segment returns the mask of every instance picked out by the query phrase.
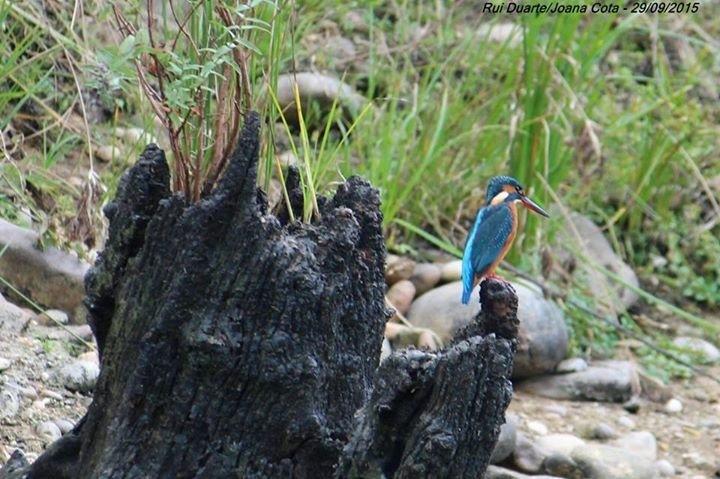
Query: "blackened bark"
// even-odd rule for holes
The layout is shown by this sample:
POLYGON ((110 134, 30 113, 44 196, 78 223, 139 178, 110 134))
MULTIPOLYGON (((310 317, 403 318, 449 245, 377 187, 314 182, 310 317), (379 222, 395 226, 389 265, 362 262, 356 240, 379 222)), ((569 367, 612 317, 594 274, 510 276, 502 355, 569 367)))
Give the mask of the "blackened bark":
MULTIPOLYGON (((151 145, 122 180, 116 200, 105 209, 111 225, 107 247, 86 279, 88 316, 101 354, 101 372, 89 411, 73 431, 55 443, 29 467, 16 459, 13 468, 0 471, 0 478, 275 478, 380 477, 479 477, 487 465, 510 395, 509 381, 516 328, 516 297, 502 283, 487 283, 482 291, 493 291, 475 325, 445 351, 436 355, 411 349, 392 356, 376 371, 387 313, 384 306, 384 248, 377 191, 360 178, 349 178, 330 200, 319 200, 320 214, 311 225, 290 221, 286 206, 269 215, 264 197, 256 188, 259 118, 250 114, 238 146, 218 187, 200 202, 192 204, 169 190, 169 169, 162 151, 151 145)), ((297 175, 291 171, 288 180, 293 211, 299 213, 297 175)))
POLYGON ((344 451, 336 478, 479 478, 486 469, 512 395, 511 374, 517 334, 517 298, 511 286, 503 281, 489 280, 483 283, 481 290, 483 310, 465 330, 461 331, 448 348, 437 354, 408 349, 390 356, 378 370, 371 399, 359 413, 351 440, 344 451))

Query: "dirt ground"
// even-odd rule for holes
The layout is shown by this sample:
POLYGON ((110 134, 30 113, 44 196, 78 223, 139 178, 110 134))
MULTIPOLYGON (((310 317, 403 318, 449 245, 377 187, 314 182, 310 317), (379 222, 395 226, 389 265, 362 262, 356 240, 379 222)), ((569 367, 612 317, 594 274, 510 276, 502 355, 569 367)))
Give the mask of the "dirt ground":
MULTIPOLYGON (((720 454, 720 384, 706 378, 696 378, 671 384, 672 394, 683 403, 683 412, 672 414, 665 412, 663 404, 643 401, 637 413, 630 413, 619 404, 561 401, 538 397, 519 392, 515 395, 508 411, 519 416, 519 430, 530 436, 538 434, 526 426, 531 420, 546 425, 549 433, 569 433, 582 436, 584 427, 605 422, 620 434, 632 431, 650 431, 656 436, 658 448, 658 459, 666 459, 675 467, 678 477, 698 477, 713 478, 718 470, 720 454)), ((0 391, 9 389, 16 392, 21 407, 14 415, 9 412, 7 398, 0 398, 0 404, 4 409, 0 411, 0 463, 4 463, 16 448, 22 448, 32 461, 49 443, 38 431, 38 425, 46 421, 66 420, 73 424, 81 418, 91 401, 91 396, 67 390, 56 376, 57 371, 65 364, 87 351, 86 347, 74 341, 57 328, 33 327, 23 334, 4 334, 0 339, 0 358, 6 360, 0 373, 0 391)), ((714 367, 708 371, 720 378, 720 367, 714 367)))

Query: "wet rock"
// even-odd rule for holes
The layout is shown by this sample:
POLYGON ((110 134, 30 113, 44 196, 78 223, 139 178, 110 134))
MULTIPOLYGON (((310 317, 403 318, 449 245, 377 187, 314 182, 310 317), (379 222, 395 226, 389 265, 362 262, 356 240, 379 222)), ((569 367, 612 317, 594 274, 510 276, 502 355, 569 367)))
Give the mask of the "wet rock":
POLYGON ((461 259, 448 262, 442 265, 441 270, 441 282, 446 283, 461 280, 462 263, 461 259))
POLYGON ((490 464, 497 464, 508 458, 514 452, 517 435, 517 420, 513 414, 507 414, 505 423, 501 427, 499 437, 490 459, 490 464))
POLYGON ((530 476, 522 473, 498 466, 489 465, 483 477, 485 479, 560 479, 555 476, 539 475, 534 475, 530 476))
POLYGON ((439 283, 441 276, 441 270, 439 266, 431 263, 420 263, 415 265, 413 273, 409 280, 415 285, 417 297, 430 290, 439 283))
POLYGON ((654 479, 656 475, 655 465, 653 461, 619 448, 600 444, 588 444, 584 446, 576 448, 572 451, 571 458, 583 473, 583 477, 589 479, 654 479))
POLYGON ((650 460, 654 461, 657 457, 657 443, 654 435, 647 431, 637 431, 628 433, 613 441, 609 444, 616 447, 650 460))
MULTIPOLYGON (((1 294, 0 297, 0 332, 14 332, 16 333, 24 330, 32 318, 34 316, 26 310, 8 301, 7 302, 1 294)), ((0 238, 0 251, 2 241, 0 238)), ((0 257, 0 262, 3 260, 0 257)))
POLYGON ((46 248, 42 251, 36 248, 40 236, 33 231, 20 228, 0 219, 0 249, 7 247, 0 260, 0 275, 39 304, 68 312, 73 322, 80 322, 84 320, 84 308, 82 304, 85 295, 83 279, 89 265, 66 253, 52 247, 46 248))
POLYGON ((64 325, 68 324, 69 320, 68 314, 63 311, 55 309, 45 310, 42 314, 37 315, 36 320, 39 324, 46 326, 51 326, 64 325))
POLYGON ((639 393, 639 380, 634 366, 631 362, 619 361, 599 361, 584 371, 566 374, 545 375, 529 379, 518 384, 517 389, 533 394, 554 399, 581 400, 589 400, 605 402, 623 402, 628 400, 639 393))
MULTIPOLYGON (((601 229, 588 218, 578 213, 570 213, 570 224, 566 224, 564 229, 556 238, 558 244, 578 244, 578 239, 582 240, 580 246, 584 254, 594 263, 607 269, 621 278, 626 283, 635 288, 639 288, 639 281, 633 270, 620 257, 616 255, 608 241, 604 236, 601 229)), ((623 310, 632 306, 638 301, 638 295, 632 289, 610 280, 605 274, 580 261, 581 268, 587 279, 588 284, 592 285, 595 296, 608 312, 617 311, 618 301, 623 310)))
MULTIPOLYGON (((568 335, 562 312, 554 303, 545 299, 539 291, 519 283, 512 283, 519 297, 518 317, 520 322, 518 348, 515 358, 513 374, 513 378, 521 378, 552 371, 567 353, 568 335)), ((463 305, 460 301, 462 290, 462 283, 458 281, 438 287, 417 298, 413 303, 408 313, 408 320, 416 326, 428 328, 436 332, 444 342, 448 342, 455 332, 470 322, 479 311, 480 307, 476 291, 469 305, 463 305)))
POLYGON ((401 280, 407 280, 412 276, 415 266, 415 262, 409 258, 393 255, 388 255, 386 260, 385 277, 386 283, 391 286, 401 280))
POLYGON ((0 421, 6 419, 11 419, 16 416, 20 409, 20 400, 16 391, 10 388, 5 387, 0 390, 0 421))
POLYGON ((673 344, 678 347, 690 350, 691 351, 704 357, 706 362, 717 362, 720 358, 720 350, 711 343, 700 338, 688 337, 678 337, 673 340, 673 344))
POLYGON ((416 293, 416 288, 413 282, 409 280, 400 280, 389 288, 386 294, 387 299, 394 308, 396 308, 399 313, 403 315, 407 314, 416 293))
POLYGON ((555 372, 560 374, 576 372, 584 371, 588 368, 588 364, 584 359, 575 357, 577 358, 569 358, 562 361, 556 366, 555 372))
POLYGON ((92 392, 95 386, 99 372, 99 368, 97 364, 89 361, 84 361, 76 360, 71 363, 66 365, 59 370, 57 374, 58 379, 68 390, 86 393, 92 392))
POLYGON ((683 410, 683 405, 681 401, 676 398, 671 398, 673 399, 668 400, 664 406, 664 410, 669 414, 677 414, 683 410))
POLYGON ((40 437, 47 444, 51 443, 59 439, 63 435, 60 429, 53 421, 46 421, 37 425, 36 431, 40 437))

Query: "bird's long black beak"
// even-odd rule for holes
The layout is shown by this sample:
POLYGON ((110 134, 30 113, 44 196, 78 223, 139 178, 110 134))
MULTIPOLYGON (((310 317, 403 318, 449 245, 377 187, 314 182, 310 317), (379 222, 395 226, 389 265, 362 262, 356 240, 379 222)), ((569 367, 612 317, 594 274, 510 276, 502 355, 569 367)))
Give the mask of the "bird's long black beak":
POLYGON ((521 201, 524 206, 530 210, 542 216, 549 218, 549 214, 541 207, 527 196, 522 196, 521 201))

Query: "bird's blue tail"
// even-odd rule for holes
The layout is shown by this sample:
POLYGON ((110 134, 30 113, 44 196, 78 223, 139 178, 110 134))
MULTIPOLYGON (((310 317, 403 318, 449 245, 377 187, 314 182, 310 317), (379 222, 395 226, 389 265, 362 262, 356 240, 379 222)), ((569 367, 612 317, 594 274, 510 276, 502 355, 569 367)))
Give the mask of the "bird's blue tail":
POLYGON ((465 285, 463 289, 462 300, 462 304, 468 305, 471 296, 472 290, 472 288, 468 289, 466 285, 465 285))

